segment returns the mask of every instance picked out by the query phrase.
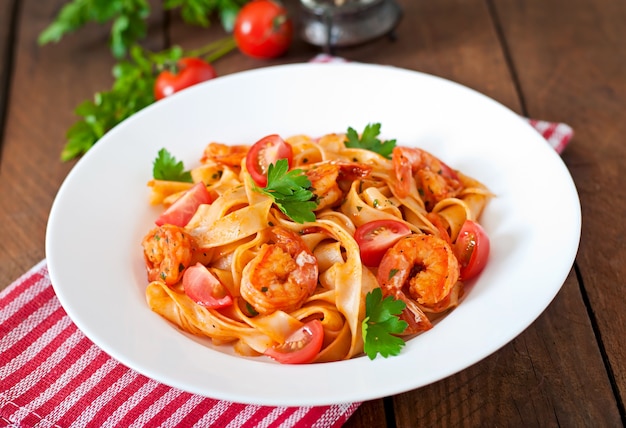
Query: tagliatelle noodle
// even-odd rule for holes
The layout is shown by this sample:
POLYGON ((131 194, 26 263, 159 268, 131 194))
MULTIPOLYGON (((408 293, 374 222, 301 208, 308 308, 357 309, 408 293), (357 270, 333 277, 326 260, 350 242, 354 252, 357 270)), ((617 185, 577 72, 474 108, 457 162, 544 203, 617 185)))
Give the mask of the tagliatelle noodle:
POLYGON ((447 221, 448 226, 451 239, 455 240, 463 224, 467 219, 475 221, 479 218, 490 197, 492 196, 488 189, 481 183, 458 172, 457 173, 466 186, 467 186, 458 198, 448 198, 441 201, 433 208, 433 212, 437 213, 447 221))

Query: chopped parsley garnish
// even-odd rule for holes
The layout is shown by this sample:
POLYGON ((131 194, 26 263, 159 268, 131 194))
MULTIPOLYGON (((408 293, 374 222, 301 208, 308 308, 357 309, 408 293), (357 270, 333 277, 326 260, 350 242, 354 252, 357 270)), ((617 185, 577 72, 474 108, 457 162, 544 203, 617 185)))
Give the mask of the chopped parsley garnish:
POLYGON ((366 149, 378 153, 386 158, 390 158, 394 147, 396 146, 396 139, 383 141, 377 138, 380 133, 381 123, 377 123, 375 124, 368 124, 359 138, 358 132, 349 126, 347 133, 347 140, 345 143, 346 147, 351 148, 357 148, 366 149))
POLYGON ((153 162, 153 178, 159 180, 173 181, 188 182, 192 182, 192 178, 190 172, 185 170, 182 161, 179 161, 174 157, 164 148, 158 152, 158 156, 153 162))
POLYGON ((401 333, 409 326, 405 321, 398 319, 406 305, 400 300, 396 300, 389 296, 383 299, 381 288, 377 288, 366 294, 366 316, 362 323, 362 332, 364 343, 364 350, 368 357, 373 360, 379 354, 385 358, 398 355, 405 344, 404 340, 396 335, 401 333))
POLYGON ((286 215, 294 221, 300 223, 314 221, 316 217, 313 211, 318 205, 313 199, 315 195, 310 191, 311 183, 308 178, 301 169, 296 169, 289 171, 289 167, 287 159, 280 159, 274 164, 270 164, 268 168, 267 178, 268 180, 267 184, 263 189, 255 186, 254 190, 267 195, 273 199, 276 206, 286 215))

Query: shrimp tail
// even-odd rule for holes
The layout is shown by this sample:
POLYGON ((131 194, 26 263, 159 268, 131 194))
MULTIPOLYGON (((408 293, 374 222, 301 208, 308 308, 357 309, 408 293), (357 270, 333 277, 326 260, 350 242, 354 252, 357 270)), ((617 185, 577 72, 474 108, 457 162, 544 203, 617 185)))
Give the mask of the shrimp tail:
POLYGON ((430 320, 418 305, 413 300, 408 298, 402 292, 398 292, 396 298, 402 301, 407 305, 400 315, 400 319, 407 322, 408 326, 401 335, 404 336, 411 335, 431 329, 433 326, 430 320))

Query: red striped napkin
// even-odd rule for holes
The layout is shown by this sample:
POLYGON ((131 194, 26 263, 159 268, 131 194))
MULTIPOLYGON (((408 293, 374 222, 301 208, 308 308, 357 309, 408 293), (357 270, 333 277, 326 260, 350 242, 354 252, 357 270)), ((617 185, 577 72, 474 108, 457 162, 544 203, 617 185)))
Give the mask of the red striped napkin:
POLYGON ((172 388, 148 378, 122 365, 98 348, 80 332, 65 313, 54 293, 44 259, 0 294, 0 426, 23 427, 129 427, 137 426, 164 427, 340 427, 358 407, 359 403, 314 407, 274 407, 241 404, 203 397, 172 388))
POLYGON ((548 143, 557 153, 561 154, 573 136, 573 131, 571 127, 564 123, 549 122, 541 120, 525 118, 529 123, 532 126, 545 138, 548 143))
MULTIPOLYGON (((194 395, 152 380, 120 364, 97 347, 79 331, 66 314, 55 295, 48 274, 46 262, 44 259, 0 293, 0 425, 14 427, 128 427, 139 426, 186 427, 320 427, 341 427, 358 407, 360 403, 315 407, 275 407, 240 404, 194 395)), ((529 123, 542 134, 553 148, 560 154, 572 137, 572 129, 564 124, 528 119, 529 123)))

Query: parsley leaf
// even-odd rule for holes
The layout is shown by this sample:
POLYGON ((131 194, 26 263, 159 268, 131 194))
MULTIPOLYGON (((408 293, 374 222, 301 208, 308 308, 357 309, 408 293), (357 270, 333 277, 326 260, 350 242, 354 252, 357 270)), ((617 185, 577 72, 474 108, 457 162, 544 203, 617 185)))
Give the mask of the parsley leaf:
POLYGON ((366 149, 378 153, 387 158, 391 158, 391 156, 393 149, 396 145, 396 139, 390 140, 382 141, 377 138, 380 133, 381 123, 377 123, 375 124, 368 124, 365 128, 360 138, 357 132, 353 128, 349 127, 347 133, 347 140, 345 143, 346 147, 351 148, 357 148, 366 149))
MULTIPOLYGON (((147 32, 147 20, 151 12, 150 3, 146 0, 71 0, 64 5, 52 23, 41 32, 38 39, 40 46, 53 42, 59 42, 64 35, 74 32, 90 22, 95 22, 101 24, 111 22, 109 43, 111 51, 116 58, 121 58, 125 56, 133 45, 146 36, 147 32)), ((179 9, 182 20, 189 24, 208 27, 210 23, 209 18, 217 13, 226 32, 231 32, 237 12, 248 0, 164 0, 162 6, 164 11, 179 9)))
POLYGON ((89 22, 103 23, 112 21, 109 42, 112 53, 115 57, 120 58, 126 54, 130 45, 146 36, 147 24, 146 20, 150 13, 150 7, 147 0, 111 0, 107 1, 95 0, 73 0, 64 5, 55 19, 39 36, 38 43, 42 45, 52 42, 59 42, 64 35, 74 32, 89 22))
POLYGON ((66 136, 67 142, 61 154, 61 160, 67 161, 86 153, 103 135, 115 126, 138 111, 154 102, 154 83, 156 79, 154 69, 176 61, 183 56, 183 50, 177 46, 158 53, 151 53, 136 45, 131 48, 130 59, 121 61, 115 65, 112 71, 115 80, 111 90, 96 93, 93 98, 82 103, 75 109, 75 114, 82 118, 68 130, 66 136))
POLYGON ((299 223, 315 220, 315 215, 313 211, 317 205, 316 201, 310 200, 315 196, 310 190, 311 183, 301 169, 295 169, 290 171, 287 159, 280 159, 274 164, 270 164, 267 172, 268 184, 263 188, 259 188, 255 186, 255 190, 273 198, 275 204, 282 212, 293 220, 299 223))
POLYGON ((228 36, 195 50, 186 52, 178 45, 159 52, 152 52, 144 49, 138 45, 133 45, 130 50, 128 59, 119 61, 113 68, 112 73, 115 80, 110 90, 96 93, 92 100, 85 101, 75 109, 75 115, 83 117, 67 131, 66 137, 67 141, 61 153, 61 161, 67 161, 86 153, 104 134, 121 122, 140 110, 155 102, 154 86, 160 72, 167 70, 174 74, 177 74, 177 61, 184 57, 196 57, 201 58, 210 63, 236 48, 236 44, 232 36, 228 36))
POLYGON ((403 339, 393 335, 402 333, 409 325, 398 317, 405 307, 405 303, 400 300, 396 300, 389 296, 383 299, 381 288, 377 288, 366 294, 366 316, 362 323, 362 331, 364 343, 364 350, 369 358, 373 360, 379 353, 385 358, 398 355, 405 344, 403 339))
POLYGON ((188 182, 192 182, 192 178, 189 171, 185 171, 184 166, 182 161, 179 161, 174 157, 163 147, 158 153, 157 157, 153 162, 153 178, 160 180, 175 181, 188 182))
POLYGON ((163 6, 165 10, 180 8, 180 14, 184 21, 190 24, 206 27, 210 26, 209 17, 214 13, 218 13, 223 27, 227 32, 231 32, 234 24, 235 17, 238 11, 248 0, 165 0, 163 6))

